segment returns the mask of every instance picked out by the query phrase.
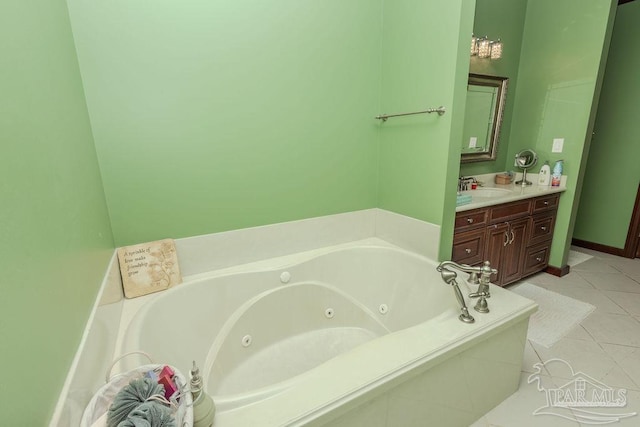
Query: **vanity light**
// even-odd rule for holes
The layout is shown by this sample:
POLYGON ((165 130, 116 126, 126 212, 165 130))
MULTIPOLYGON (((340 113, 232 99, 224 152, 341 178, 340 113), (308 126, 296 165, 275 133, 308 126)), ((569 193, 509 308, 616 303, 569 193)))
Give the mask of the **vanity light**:
POLYGON ((499 38, 497 41, 491 43, 491 49, 490 58, 493 59, 500 59, 502 56, 503 47, 503 43, 502 43, 499 38))
POLYGON ((470 55, 473 56, 477 55, 478 53, 478 38, 474 35, 472 34, 471 44, 470 51, 470 55))
POLYGON ((470 56, 477 56, 481 58, 500 59, 502 56, 503 44, 499 38, 495 41, 491 41, 488 37, 477 37, 473 34, 472 36, 470 48, 470 56))
POLYGON ((491 41, 486 38, 485 38, 478 40, 478 57, 481 58, 489 58, 491 54, 491 41))

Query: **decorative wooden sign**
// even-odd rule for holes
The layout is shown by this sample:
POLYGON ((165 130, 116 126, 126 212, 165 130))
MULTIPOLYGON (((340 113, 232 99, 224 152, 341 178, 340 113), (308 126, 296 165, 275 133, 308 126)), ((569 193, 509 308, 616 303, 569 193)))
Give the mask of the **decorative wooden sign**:
POLYGON ((167 289, 182 282, 174 241, 170 239, 163 240, 118 248, 117 250, 124 291, 126 298, 132 298, 167 289))

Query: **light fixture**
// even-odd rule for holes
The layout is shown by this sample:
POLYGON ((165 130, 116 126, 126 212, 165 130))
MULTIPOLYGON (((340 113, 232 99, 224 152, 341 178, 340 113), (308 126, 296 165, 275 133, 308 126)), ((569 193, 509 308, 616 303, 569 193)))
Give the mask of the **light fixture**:
POLYGON ((486 38, 484 38, 478 41, 478 57, 481 58, 489 58, 491 53, 491 41, 486 38))
POLYGON ((500 39, 498 39, 498 40, 491 43, 491 48, 490 59, 499 59, 502 57, 503 45, 500 39))
POLYGON ((470 56, 477 56, 481 58, 499 59, 502 57, 503 45, 500 39, 493 41, 486 37, 477 37, 472 34, 470 49, 470 56))

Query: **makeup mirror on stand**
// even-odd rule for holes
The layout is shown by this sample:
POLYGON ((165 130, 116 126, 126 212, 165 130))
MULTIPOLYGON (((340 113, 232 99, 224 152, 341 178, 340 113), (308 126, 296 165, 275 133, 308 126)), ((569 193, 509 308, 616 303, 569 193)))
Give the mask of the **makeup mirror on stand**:
POLYGON ((523 169, 523 175, 522 180, 516 181, 516 185, 528 186, 532 185, 532 181, 527 181, 526 177, 527 173, 527 169, 531 168, 537 163, 538 157, 534 151, 530 149, 525 150, 521 151, 515 155, 515 159, 514 166, 518 167, 523 169))

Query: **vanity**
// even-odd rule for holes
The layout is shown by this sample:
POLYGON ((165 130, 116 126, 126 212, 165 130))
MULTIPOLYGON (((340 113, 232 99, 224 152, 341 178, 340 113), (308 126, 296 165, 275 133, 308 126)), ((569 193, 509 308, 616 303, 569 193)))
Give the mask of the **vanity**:
POLYGON ((548 264, 556 217, 560 196, 566 187, 531 186, 523 187, 512 184, 491 186, 463 192, 472 196, 472 203, 455 208, 456 213, 452 254, 453 261, 474 266, 488 260, 498 273, 492 276, 491 282, 501 287, 545 269, 548 264))

